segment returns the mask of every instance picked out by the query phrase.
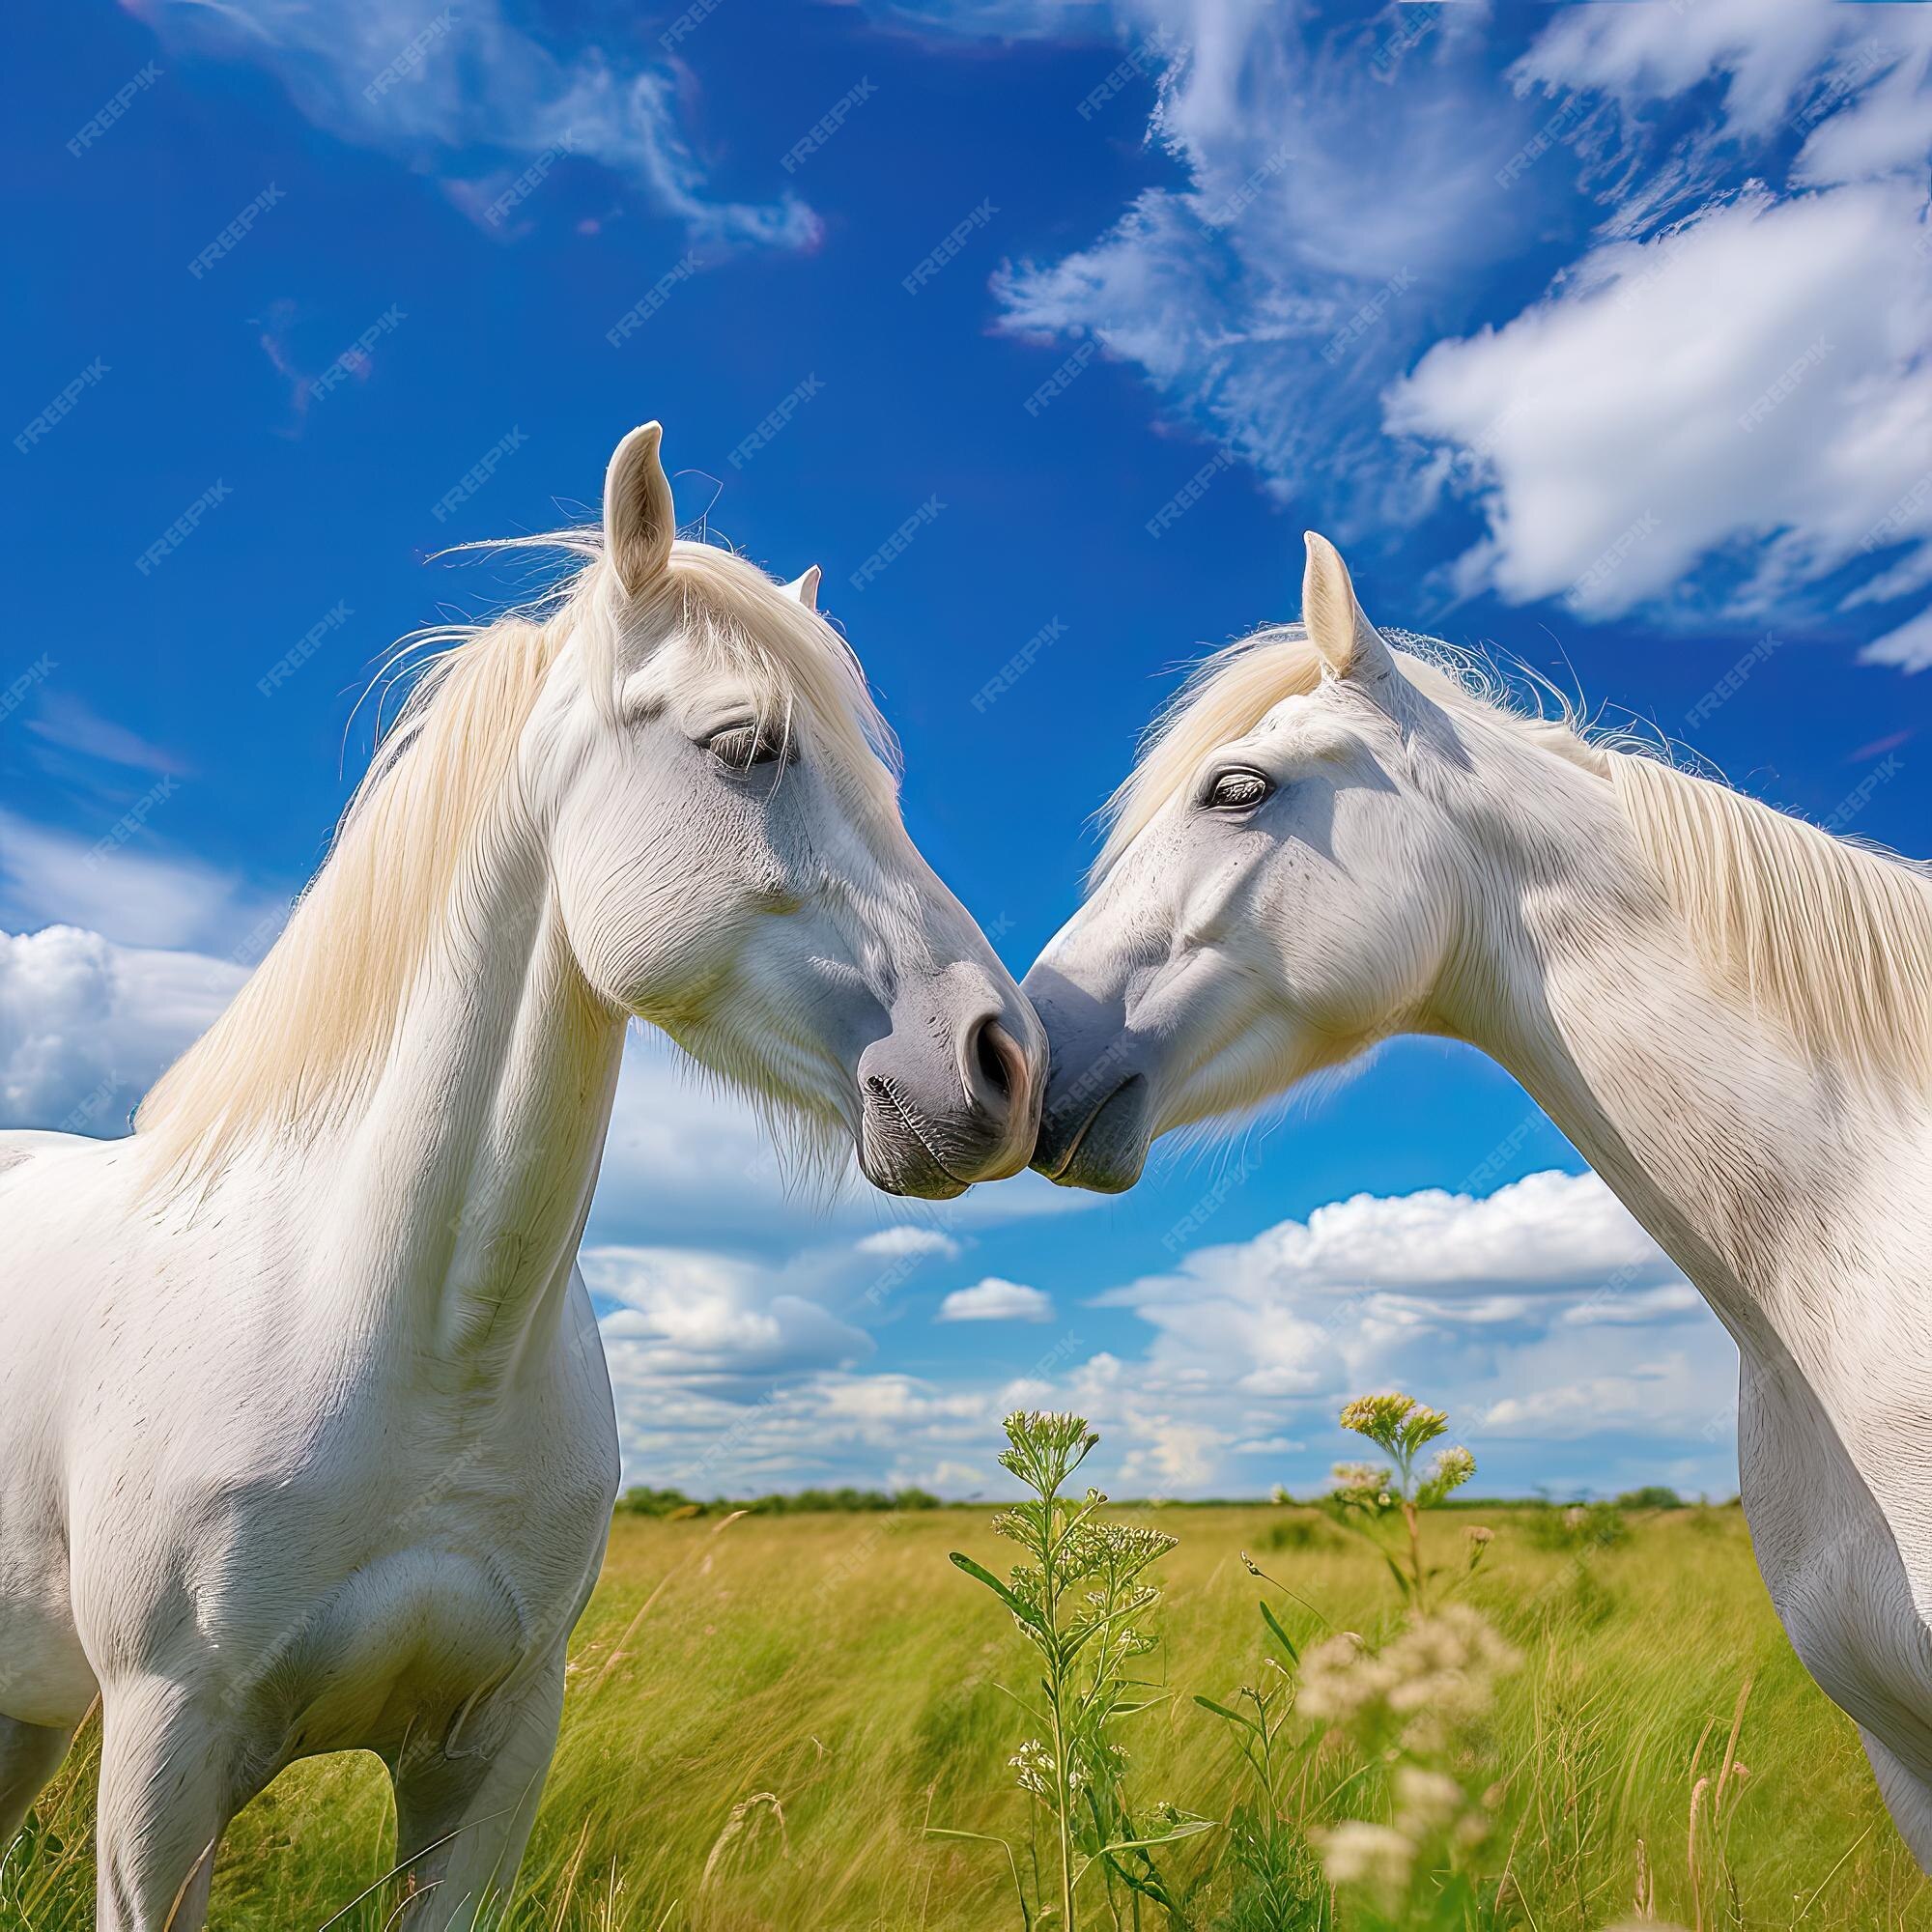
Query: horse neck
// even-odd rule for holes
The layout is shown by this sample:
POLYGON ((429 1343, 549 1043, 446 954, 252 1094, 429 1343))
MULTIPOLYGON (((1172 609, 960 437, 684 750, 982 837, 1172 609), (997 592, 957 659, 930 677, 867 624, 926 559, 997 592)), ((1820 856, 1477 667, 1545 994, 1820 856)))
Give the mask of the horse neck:
POLYGON ((586 985, 565 937, 534 834, 498 855, 490 876, 469 882, 464 915, 439 939, 403 1016, 388 1065, 339 1147, 310 1156, 309 1173, 335 1173, 353 1224, 364 1232, 360 1279, 375 1286, 387 1321, 407 1326, 436 1374, 463 1384, 501 1378, 554 1340, 608 1128, 622 1048, 624 1019, 586 985))
POLYGON ((1609 783, 1535 747, 1510 746, 1485 782, 1490 802, 1465 819, 1483 874, 1466 942, 1444 981, 1442 1028, 1485 1049, 1515 1075, 1758 1359, 1815 1360, 1839 1346, 1834 1321, 1872 1186, 1883 1183, 1875 1111, 1852 1085, 1806 1060, 1779 1029, 1715 986, 1695 956, 1682 919, 1648 874, 1609 783))

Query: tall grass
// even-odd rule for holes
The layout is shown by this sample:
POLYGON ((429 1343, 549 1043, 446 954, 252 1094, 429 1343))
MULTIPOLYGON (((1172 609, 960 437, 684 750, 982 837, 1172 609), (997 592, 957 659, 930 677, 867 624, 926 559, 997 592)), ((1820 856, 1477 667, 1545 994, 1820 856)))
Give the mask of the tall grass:
MULTIPOLYGON (((985 1510, 696 1520, 619 1520, 600 1585, 574 1641, 563 1738, 512 1917, 521 1932, 988 1932, 1013 1923, 1011 1877, 988 1848, 927 1836, 928 1823, 997 1833, 1010 1830, 1014 1710, 996 1685, 1013 1678, 1022 1639, 946 1559, 954 1547, 992 1569, 1009 1556, 985 1510)), ((1685 1509, 1631 1517, 1622 1541, 1605 1541, 1552 1510, 1485 1506, 1495 1541, 1464 1594, 1523 1660, 1498 1684, 1487 1745, 1500 1788, 1483 1861, 1498 1894, 1497 1921, 1534 1932, 1592 1932, 1647 1905, 1665 1922, 1833 1932, 1932 1927, 1932 1894, 1885 1816, 1852 1724, 1804 1677, 1770 1609, 1736 1509, 1685 1509)), ((1231 1707, 1263 1671, 1266 1646, 1244 1549, 1330 1620, 1379 1644, 1399 1621, 1381 1556, 1314 1510, 1258 1505, 1112 1510, 1113 1518, 1179 1535, 1163 1563, 1162 1675, 1176 1694, 1137 1719, 1132 1760, 1139 1788, 1229 1820, 1253 1798, 1252 1775, 1227 1726, 1192 1703, 1197 1691, 1231 1707)), ((213 1924, 263 1932, 320 1926, 387 1870, 392 1827, 383 1770, 368 1757, 296 1766, 236 1822, 216 1868, 213 1924)), ((92 1725, 39 1812, 64 1847, 7 1876, 0 1928, 65 1932, 91 1924, 91 1788, 99 1737, 92 1725)), ((1444 1510, 1419 1525, 1425 1562, 1460 1569, 1467 1514, 1444 1510)), ((1233 1871, 1194 1901, 1205 1925, 1275 1932, 1266 1918, 1235 1918, 1233 1871)), ((1268 1595, 1303 1654, 1329 1634, 1315 1612, 1268 1595)), ((373 1899, 339 1922, 368 1932, 382 1925, 373 1899)))

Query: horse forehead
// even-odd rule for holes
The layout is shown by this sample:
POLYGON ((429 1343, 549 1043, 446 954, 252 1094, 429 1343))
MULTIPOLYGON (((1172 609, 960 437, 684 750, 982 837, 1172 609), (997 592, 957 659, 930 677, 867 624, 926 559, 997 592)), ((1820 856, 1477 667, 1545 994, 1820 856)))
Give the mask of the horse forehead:
POLYGON ((700 712, 713 712, 725 704, 756 697, 747 671, 697 650, 681 638, 668 641, 623 677, 620 690, 622 709, 631 716, 666 714, 685 723, 700 712))
POLYGON ((1272 750, 1316 756, 1336 756, 1359 741, 1361 734, 1337 693, 1326 681, 1314 692, 1293 694, 1275 702, 1243 741, 1272 750))

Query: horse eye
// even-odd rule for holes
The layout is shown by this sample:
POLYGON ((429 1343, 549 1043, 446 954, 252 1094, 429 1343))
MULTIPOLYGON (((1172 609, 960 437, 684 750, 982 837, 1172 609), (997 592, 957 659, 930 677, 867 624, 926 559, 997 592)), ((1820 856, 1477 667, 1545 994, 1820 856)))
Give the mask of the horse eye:
POLYGON ((724 765, 736 772, 744 773, 775 761, 785 753, 785 744, 755 724, 748 724, 719 732, 709 742, 709 749, 724 765))
POLYGON ((1214 780, 1206 802, 1213 808, 1226 810, 1245 810, 1259 805, 1273 793, 1274 785, 1261 774, 1248 770, 1234 770, 1222 774, 1214 780))

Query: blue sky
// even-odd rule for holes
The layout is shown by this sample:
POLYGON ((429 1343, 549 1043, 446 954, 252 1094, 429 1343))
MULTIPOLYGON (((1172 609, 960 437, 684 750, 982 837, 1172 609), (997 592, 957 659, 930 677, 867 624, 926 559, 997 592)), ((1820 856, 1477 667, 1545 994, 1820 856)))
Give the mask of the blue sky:
MULTIPOLYGON (((36 77, 0 133, 18 196, 6 242, 10 640, 0 650, 0 1122, 115 1133, 147 1080, 218 1009, 313 866, 370 743, 363 686, 391 639, 440 613, 482 613, 530 587, 526 566, 430 554, 582 517, 619 434, 657 415, 684 516, 787 578, 813 562, 904 743, 910 830, 1020 973, 1076 902, 1095 809, 1184 660, 1294 609, 1302 527, 1335 537, 1378 620, 1493 648, 1681 738, 1758 796, 1865 837, 1923 852, 1932 582, 1928 20, 1923 10, 1705 0, 1612 7, 1311 9, 1194 0, 855 5, 234 0, 83 4, 8 20, 9 64, 36 77), (908 519, 918 531, 885 569, 864 565, 908 519)), ((1395 1380, 1449 1406, 1493 1491, 1733 1487, 1734 1356, 1720 1331, 1504 1074, 1467 1051, 1412 1041, 1230 1143, 1169 1155, 1118 1202, 1015 1182, 917 1217, 876 1195, 792 1199, 746 1114, 639 1041, 627 1073, 588 1241, 634 1478, 714 1491, 841 1479, 989 1489, 998 1414, 1016 1402, 1084 1406, 1121 1489, 1180 1494, 1315 1488, 1338 1452, 1338 1402, 1395 1380)))

